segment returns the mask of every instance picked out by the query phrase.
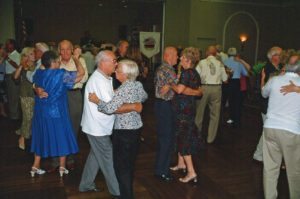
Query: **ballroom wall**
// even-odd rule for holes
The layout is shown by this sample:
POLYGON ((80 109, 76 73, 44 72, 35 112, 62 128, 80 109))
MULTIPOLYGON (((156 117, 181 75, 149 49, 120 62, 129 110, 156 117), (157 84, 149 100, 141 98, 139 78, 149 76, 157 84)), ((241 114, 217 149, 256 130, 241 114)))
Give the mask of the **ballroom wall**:
MULTIPOLYGON (((295 3, 289 1, 289 3, 282 3, 282 1, 249 1, 245 0, 241 1, 219 0, 188 0, 184 1, 178 0, 166 0, 166 24, 165 41, 166 45, 170 44, 179 45, 189 45, 196 46, 203 50, 210 44, 223 44, 223 30, 226 20, 233 14, 239 12, 245 12, 252 16, 257 22, 259 29, 259 41, 257 51, 257 60, 264 60, 266 52, 271 46, 278 45, 287 48, 299 48, 299 34, 300 36, 299 26, 296 25, 299 20, 299 6, 295 3), (293 25, 293 30, 290 29, 293 25)), ((249 38, 245 45, 243 55, 252 64, 255 62, 254 57, 256 46, 256 33, 256 29, 253 20, 247 15, 239 15, 232 19, 240 18, 241 26, 237 26, 231 25, 231 33, 237 32, 230 37, 226 37, 225 49, 233 45, 240 50, 239 32, 243 24, 247 31, 247 25, 250 33, 249 38)))
POLYGON ((90 0, 86 1, 80 0, 23 0, 21 6, 17 3, 15 4, 16 10, 16 16, 20 17, 22 11, 22 16, 28 23, 32 32, 30 35, 32 41, 59 41, 68 38, 74 43, 78 43, 80 38, 86 30, 89 30, 93 37, 98 41, 106 41, 115 43, 122 37, 129 37, 131 32, 138 30, 151 32, 154 24, 159 31, 161 30, 162 16, 162 3, 155 1, 151 3, 142 3, 138 1, 131 2, 125 7, 121 0, 90 0))
POLYGON ((16 36, 20 35, 20 29, 18 25, 22 16, 28 24, 29 39, 33 41, 58 41, 65 38, 77 43, 85 30, 89 30, 94 38, 99 41, 109 41, 115 43, 123 35, 132 36, 131 32, 146 31, 152 31, 155 24, 156 31, 162 31, 163 2, 165 2, 165 29, 164 45, 187 46, 191 45, 201 48, 203 53, 208 44, 221 44, 225 41, 225 49, 231 46, 241 47, 238 36, 242 32, 248 33, 248 40, 245 44, 243 54, 250 63, 254 63, 256 59, 260 60, 265 59, 266 52, 272 45, 278 45, 287 48, 299 48, 299 42, 300 28, 297 23, 300 19, 300 8, 297 0, 196 0, 128 0, 129 5, 126 9, 120 4, 121 0, 91 0, 87 1, 77 0, 0 0, 0 42, 10 37, 14 37, 16 28, 16 36), (223 29, 228 18, 238 12, 244 12, 248 14, 235 16, 228 24, 226 35, 223 39, 223 29), (256 29, 255 24, 249 15, 253 17, 258 24, 259 32, 258 45, 256 45, 256 29), (99 2, 105 2, 100 7, 99 2), (257 58, 255 56, 257 49, 257 58))

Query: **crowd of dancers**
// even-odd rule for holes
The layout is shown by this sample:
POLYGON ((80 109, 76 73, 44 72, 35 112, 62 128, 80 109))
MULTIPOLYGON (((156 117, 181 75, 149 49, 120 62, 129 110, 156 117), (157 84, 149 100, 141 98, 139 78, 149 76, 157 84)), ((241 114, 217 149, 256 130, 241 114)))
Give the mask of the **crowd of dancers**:
MULTIPOLYGON (((33 47, 24 47, 19 55, 15 40, 9 38, 6 43, 0 46, 0 115, 15 120, 22 120, 21 127, 15 132, 19 136, 18 145, 21 150, 26 149, 34 154, 34 161, 30 171, 31 177, 47 173, 41 166, 41 158, 53 157, 51 171, 57 171, 61 177, 68 174, 74 167, 75 155, 79 150, 77 142, 78 131, 82 130, 86 135, 91 148, 85 163, 79 187, 79 192, 99 191, 94 182, 99 169, 103 174, 110 194, 115 198, 134 198, 133 186, 135 161, 137 156, 143 123, 141 118, 142 104, 149 97, 144 88, 149 69, 137 47, 129 47, 129 42, 121 39, 116 48, 112 45, 104 45, 103 49, 95 48, 90 41, 75 46, 68 40, 60 41, 56 49, 43 42, 36 43, 33 47)), ((161 64, 154 73, 155 109, 157 144, 154 174, 161 180, 167 182, 173 180, 172 172, 183 171, 184 176, 178 179, 182 183, 197 183, 198 177, 192 159, 203 143, 210 144, 214 142, 218 131, 221 109, 228 101, 230 116, 226 122, 235 128, 240 128, 243 100, 247 89, 246 78, 253 73, 253 68, 242 59, 236 48, 232 47, 225 54, 219 45, 210 45, 204 55, 195 47, 180 49, 170 46, 165 47, 161 64), (208 105, 209 111, 208 132, 202 130, 205 110, 208 105), (170 165, 175 152, 177 156, 176 165, 170 165)), ((282 159, 284 159, 287 172, 291 198, 300 198, 300 190, 296 185, 300 181, 299 170, 300 160, 296 154, 300 149, 300 126, 297 120, 300 116, 300 102, 299 98, 300 82, 298 74, 300 70, 299 55, 295 50, 283 50, 278 47, 272 47, 267 54, 268 61, 259 69, 262 95, 262 115, 264 123, 264 130, 253 158, 264 163, 264 191, 266 198, 277 198, 276 188, 282 159)))

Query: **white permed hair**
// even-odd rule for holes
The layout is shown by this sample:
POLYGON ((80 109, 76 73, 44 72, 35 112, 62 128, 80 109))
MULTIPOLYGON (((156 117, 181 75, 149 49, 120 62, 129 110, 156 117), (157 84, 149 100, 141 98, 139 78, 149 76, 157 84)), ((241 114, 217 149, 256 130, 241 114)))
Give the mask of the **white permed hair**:
POLYGON ((47 44, 43 42, 39 42, 35 44, 35 48, 43 52, 43 53, 50 50, 49 49, 49 48, 47 44))
POLYGON ((286 72, 289 72, 300 73, 300 61, 299 61, 294 64, 287 64, 285 67, 286 72))
POLYGON ((271 61, 272 57, 277 54, 281 55, 279 54, 282 52, 282 48, 275 46, 270 49, 269 50, 267 54, 268 59, 271 61))
POLYGON ((139 75, 139 71, 137 63, 131 60, 124 59, 126 60, 122 60, 118 63, 118 67, 121 67, 122 68, 122 72, 127 76, 127 79, 132 81, 136 80, 137 76, 139 75))

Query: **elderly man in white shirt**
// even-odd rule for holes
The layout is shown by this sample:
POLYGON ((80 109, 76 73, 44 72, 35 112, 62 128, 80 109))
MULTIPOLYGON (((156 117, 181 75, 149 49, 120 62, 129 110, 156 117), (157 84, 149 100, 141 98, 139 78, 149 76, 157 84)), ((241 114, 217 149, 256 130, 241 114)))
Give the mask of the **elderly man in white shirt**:
MULTIPOLYGON (((85 164, 79 188, 79 192, 94 191, 98 191, 95 185, 94 180, 100 168, 106 180, 106 182, 110 193, 116 197, 120 195, 119 186, 114 170, 112 152, 112 145, 110 136, 112 133, 115 117, 113 114, 106 114, 99 112, 96 104, 88 100, 89 93, 94 93, 99 97, 101 101, 108 102, 111 100, 114 94, 113 90, 111 74, 114 73, 117 62, 115 54, 111 51, 105 50, 99 53, 96 57, 97 70, 92 74, 86 85, 84 97, 84 106, 81 124, 82 130, 86 134, 90 144, 91 149, 85 164)), ((141 103, 136 103, 134 104, 125 104, 116 111, 119 113, 134 111, 141 112, 141 103)))
POLYGON ((200 61, 196 68, 196 69, 200 76, 203 91, 203 95, 201 99, 197 103, 197 107, 196 114, 195 123, 199 131, 203 130, 202 129, 202 125, 204 114, 205 109, 207 105, 209 106, 210 116, 208 131, 207 139, 207 143, 212 143, 215 139, 217 133, 219 122, 220 113, 221 105, 222 86, 222 82, 226 82, 228 77, 225 71, 224 65, 216 58, 217 50, 215 46, 209 46, 207 50, 207 58, 200 61))
POLYGON ((264 164, 263 181, 265 198, 270 199, 277 198, 277 184, 282 160, 284 159, 286 167, 286 171, 288 180, 290 194, 290 198, 300 198, 300 139, 300 95, 296 93, 286 93, 282 94, 280 90, 282 86, 289 84, 292 80, 298 87, 300 84, 300 80, 299 76, 300 68, 300 62, 295 64, 286 66, 286 74, 274 77, 268 81, 266 85, 262 89, 262 96, 265 98, 269 97, 269 101, 266 118, 264 123, 263 138, 263 160, 264 164))

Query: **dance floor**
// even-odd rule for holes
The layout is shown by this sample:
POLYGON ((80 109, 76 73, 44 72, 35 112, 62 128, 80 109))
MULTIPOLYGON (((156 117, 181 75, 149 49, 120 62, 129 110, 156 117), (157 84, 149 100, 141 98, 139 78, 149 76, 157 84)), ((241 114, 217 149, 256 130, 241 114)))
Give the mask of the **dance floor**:
MULTIPOLYGON (((172 182, 162 182, 153 175, 156 145, 156 137, 155 120, 153 110, 154 97, 150 97, 144 106, 143 116, 144 126, 142 135, 145 140, 141 143, 137 161, 134 184, 134 190, 136 199, 247 199, 258 199, 263 198, 262 173, 263 165, 253 160, 252 155, 258 141, 262 128, 261 116, 258 108, 254 105, 249 105, 244 106, 242 118, 242 126, 239 128, 233 128, 225 125, 227 110, 224 111, 217 139, 215 143, 208 145, 192 158, 194 158, 199 183, 195 186, 179 182, 180 173, 173 173, 175 178, 172 182)), ((78 188, 83 168, 89 149, 89 144, 84 133, 80 133, 78 139, 79 141, 80 151, 77 155, 77 161, 75 169, 61 179, 58 172, 48 173, 44 175, 32 178, 29 173, 33 160, 33 155, 17 148, 17 143, 18 137, 15 133, 15 131, 21 123, 2 118, 0 120, 0 153, 1 157, 0 162, 0 199, 22 199, 26 198, 35 199, 46 199, 50 198, 61 199, 67 198, 72 199, 90 199, 97 198, 110 199, 111 197, 107 189, 103 176, 100 171, 96 179, 97 187, 101 188, 101 192, 79 193, 78 188)), ((282 170, 279 181, 279 198, 288 198, 288 189, 285 171, 282 170)), ((42 168, 49 168, 51 159, 42 160, 42 168)), ((174 153, 174 164, 176 156, 174 153)), ((206 124, 204 129, 208 129, 206 124)), ((204 123, 207 124, 207 118, 204 123)))

